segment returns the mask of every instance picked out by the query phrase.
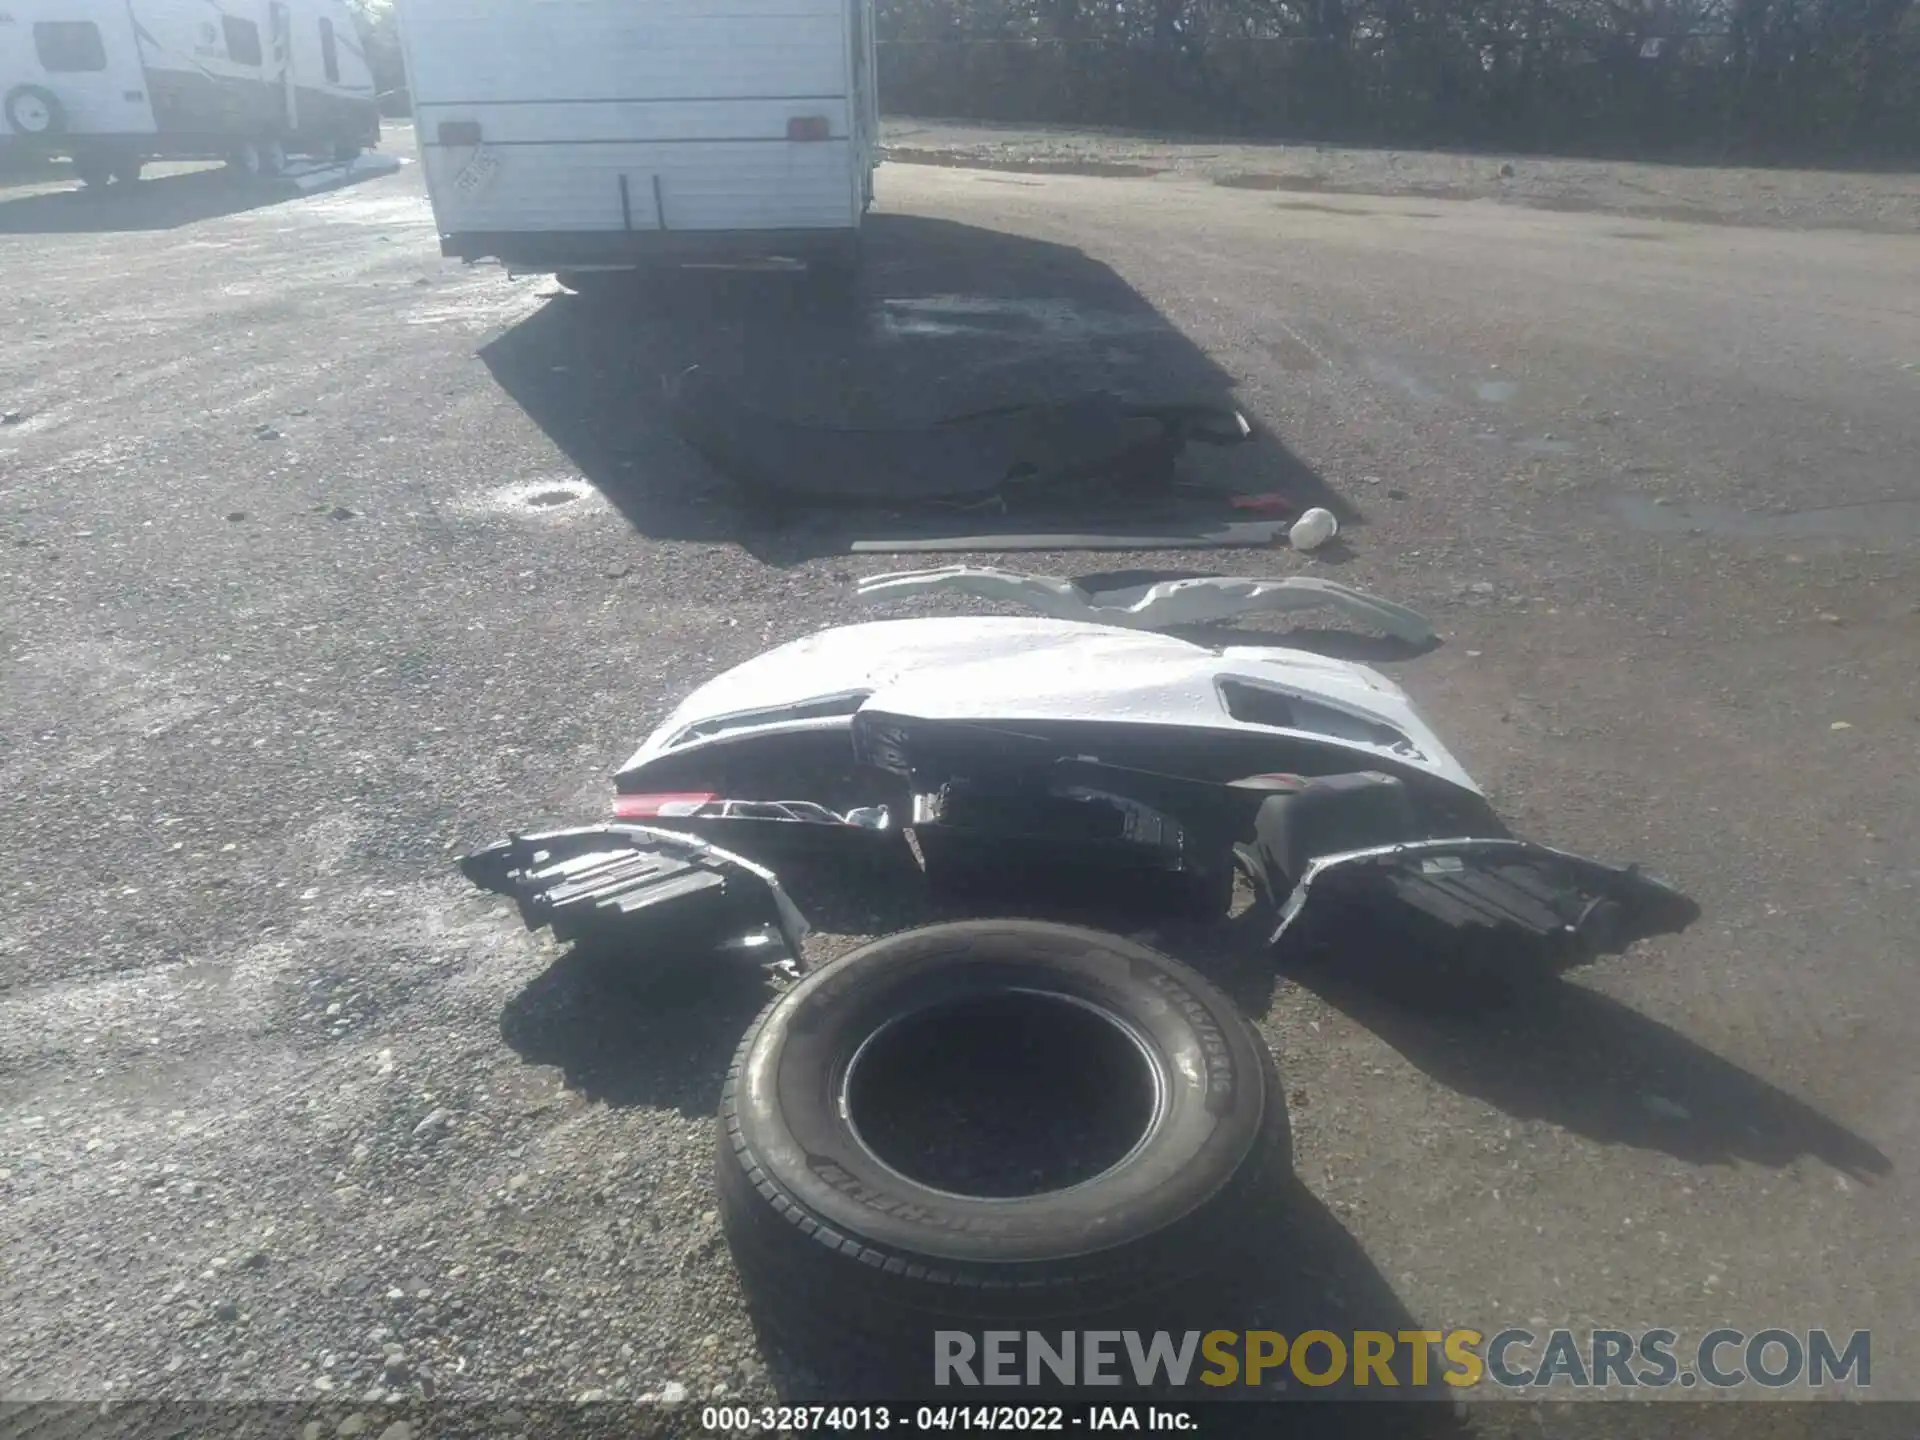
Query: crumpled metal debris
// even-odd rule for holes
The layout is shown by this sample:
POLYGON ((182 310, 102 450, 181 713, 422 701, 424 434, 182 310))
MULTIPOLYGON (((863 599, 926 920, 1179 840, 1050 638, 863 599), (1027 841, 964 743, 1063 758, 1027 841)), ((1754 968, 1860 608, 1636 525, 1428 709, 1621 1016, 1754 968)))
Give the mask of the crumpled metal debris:
MULTIPOLYGON (((1626 950, 1639 940, 1686 930, 1702 913, 1696 901, 1636 866, 1615 866, 1516 838, 1436 837, 1313 856, 1280 907, 1272 944, 1294 936, 1308 943, 1330 937, 1383 954, 1404 950, 1437 965, 1461 959, 1479 963, 1508 956, 1549 974, 1626 950)), ((1254 867, 1264 889, 1274 880, 1254 867)))
POLYGON ((647 940, 684 949, 707 948, 776 931, 795 960, 811 928, 770 869, 690 835, 639 825, 611 824, 517 836, 460 859, 460 869, 477 887, 515 899, 527 929, 549 928, 559 940, 647 940))
POLYGON ((1146 631, 1240 612, 1329 606, 1410 642, 1433 638, 1425 619, 1404 607, 1320 578, 1183 580, 1106 587, 962 566, 872 578, 860 587, 868 597, 948 590, 1031 603, 1050 617, 937 617, 836 627, 768 651, 695 689, 617 774, 616 814, 625 822, 516 838, 460 862, 474 884, 515 898, 528 927, 674 952, 778 930, 796 960, 808 928, 768 865, 794 863, 844 886, 863 867, 889 887, 909 871, 954 896, 1006 881, 1063 898, 1089 879, 1095 904, 1171 906, 1218 919, 1229 914, 1236 869, 1251 877, 1273 915, 1276 945, 1457 977, 1548 976, 1695 922, 1700 906, 1658 878, 1516 838, 1398 685, 1366 667, 1284 646, 1209 646, 1146 631))
POLYGON ((1211 577, 1172 580, 1100 590, 1088 590, 1069 580, 985 567, 959 565, 926 570, 891 573, 860 580, 857 591, 863 598, 886 599, 933 593, 958 593, 1021 605, 1052 618, 1158 631, 1214 623, 1253 613, 1282 613, 1328 607, 1410 644, 1428 644, 1437 637, 1431 623, 1417 612, 1385 599, 1320 577, 1251 578, 1211 577))

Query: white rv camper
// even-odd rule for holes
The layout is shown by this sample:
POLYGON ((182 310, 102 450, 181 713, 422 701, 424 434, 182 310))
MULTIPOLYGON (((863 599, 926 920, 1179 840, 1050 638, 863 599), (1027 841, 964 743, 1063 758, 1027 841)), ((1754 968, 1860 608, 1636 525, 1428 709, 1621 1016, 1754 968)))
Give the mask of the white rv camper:
POLYGON ((70 157, 87 184, 134 179, 146 159, 223 159, 254 173, 277 171, 288 152, 347 156, 379 140, 375 87, 355 22, 344 0, 0 0, 0 142, 70 157))
POLYGON ((400 26, 423 165, 445 256, 494 259, 522 272, 554 272, 574 286, 594 272, 666 263, 724 263, 781 257, 843 273, 854 263, 879 153, 872 0, 400 0, 400 26))

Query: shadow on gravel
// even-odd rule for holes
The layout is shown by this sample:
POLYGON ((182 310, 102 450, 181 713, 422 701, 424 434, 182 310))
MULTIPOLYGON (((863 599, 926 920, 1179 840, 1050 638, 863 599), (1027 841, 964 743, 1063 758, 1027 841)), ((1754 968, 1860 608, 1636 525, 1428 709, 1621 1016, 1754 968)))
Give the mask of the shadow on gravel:
MULTIPOLYGON (((663 380, 697 363, 758 408, 807 422, 877 427, 911 426, 994 407, 1065 399, 1098 388, 1154 400, 1222 402, 1234 388, 1231 377, 1111 269, 1075 248, 936 219, 881 214, 868 220, 866 267, 857 297, 835 303, 797 274, 685 270, 613 303, 562 294, 483 348, 480 355, 501 387, 643 534, 658 538, 737 542, 770 563, 791 563, 843 552, 849 539, 887 529, 871 514, 842 518, 818 509, 781 510, 736 491, 675 436, 662 413, 663 380)), ((1301 505, 1325 505, 1351 524, 1364 518, 1251 415, 1255 441, 1226 451, 1194 446, 1182 464, 1186 473, 1246 493, 1285 491, 1301 505)), ((1153 528, 1153 523, 1083 508, 1074 518, 1081 527, 1153 528)), ((1060 528, 1025 521, 1017 514, 979 517, 982 531, 1060 528)))
POLYGON ((763 969, 748 956, 689 956, 684 963, 668 963, 657 957, 574 948, 528 984, 504 1007, 500 1027, 506 1043, 529 1064, 558 1067, 568 1088, 611 1106, 669 1107, 691 1118, 709 1119, 716 1113, 726 1069, 755 1016, 774 997, 763 969))
POLYGON ((298 192, 250 186, 236 182, 222 167, 140 181, 130 186, 115 183, 102 190, 81 188, 0 199, 0 234, 66 234, 162 231, 303 197, 298 192))
POLYGON ((1410 1063, 1451 1089, 1486 1101, 1517 1119, 1544 1120, 1602 1143, 1660 1151, 1695 1165, 1756 1164, 1780 1169, 1808 1156, 1864 1182, 1891 1174, 1891 1161, 1874 1145, 1771 1084, 1696 1044, 1677 1030, 1576 982, 1554 983, 1505 1004, 1477 1009, 1419 1006, 1312 962, 1288 965, 1286 973, 1398 1050, 1410 1063))
MULTIPOLYGON (((1350 1364, 1336 1384, 1308 1388, 1270 1371, 1250 1386, 1242 1370, 1229 1385, 1203 1385, 1201 1375, 1220 1371, 1195 1347, 1183 1384, 1131 1385, 1079 1388, 1003 1386, 965 1388, 933 1384, 933 1335, 901 1345, 901 1358, 887 1364, 856 1363, 843 1353, 807 1342, 804 1314, 784 1315, 756 1296, 749 1307, 772 1378, 787 1404, 847 1404, 850 1397, 884 1397, 913 1403, 992 1404, 1079 1401, 1109 1404, 1210 1402, 1203 1429, 1211 1437, 1348 1433, 1439 1440, 1470 1435, 1454 1409, 1455 1390, 1441 1382, 1442 1362, 1435 1354, 1424 1387, 1407 1383, 1404 1357, 1396 1370, 1404 1382, 1394 1390, 1353 1385, 1350 1364), (1304 1401, 1277 1412, 1271 1402, 1304 1401)), ((1264 1223, 1243 1237, 1232 1279, 1193 1285, 1121 1312, 1032 1324, 1055 1347, 1063 1330, 1166 1331, 1175 1343, 1216 1330, 1269 1330, 1290 1338, 1318 1329, 1349 1337, 1359 1329, 1394 1335, 1423 1328, 1345 1227, 1310 1193, 1277 1194, 1264 1223)), ((1126 1352, 1116 1343, 1117 1373, 1131 1377, 1126 1352)))

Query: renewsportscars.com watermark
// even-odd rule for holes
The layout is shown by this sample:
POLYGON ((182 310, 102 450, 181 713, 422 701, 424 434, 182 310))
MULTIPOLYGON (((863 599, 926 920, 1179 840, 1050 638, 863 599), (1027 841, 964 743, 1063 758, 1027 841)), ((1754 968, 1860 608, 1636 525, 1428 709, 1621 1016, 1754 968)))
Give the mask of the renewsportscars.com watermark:
POLYGON ((1773 1329, 1750 1332, 1720 1328, 1687 1343, 1675 1330, 1507 1330, 1307 1331, 1289 1337, 1276 1331, 1142 1332, 939 1331, 934 1334, 934 1380, 945 1387, 1019 1386, 1260 1387, 1283 1383, 1317 1387, 1421 1388, 1437 1383, 1462 1389, 1489 1384, 1506 1390, 1688 1388, 1732 1389, 1753 1386, 1767 1391, 1847 1383, 1864 1389, 1871 1384, 1871 1333, 1773 1329))

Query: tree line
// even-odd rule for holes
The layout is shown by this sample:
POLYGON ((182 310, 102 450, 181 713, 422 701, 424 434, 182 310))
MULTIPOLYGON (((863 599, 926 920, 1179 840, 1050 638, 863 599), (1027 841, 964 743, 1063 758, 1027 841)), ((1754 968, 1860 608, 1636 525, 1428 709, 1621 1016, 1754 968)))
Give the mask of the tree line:
POLYGON ((894 114, 1103 125, 1404 144, 1475 144, 1575 152, 1736 152, 1763 157, 1920 157, 1920 5, 1913 0, 878 0, 883 104, 894 114))
MULTIPOLYGON (((1812 160, 1920 159, 1920 0, 876 0, 882 104, 890 114, 1408 145, 1476 145, 1540 151, 1812 160)), ((393 113, 404 113, 406 99, 392 0, 358 0, 376 74, 393 113)))

